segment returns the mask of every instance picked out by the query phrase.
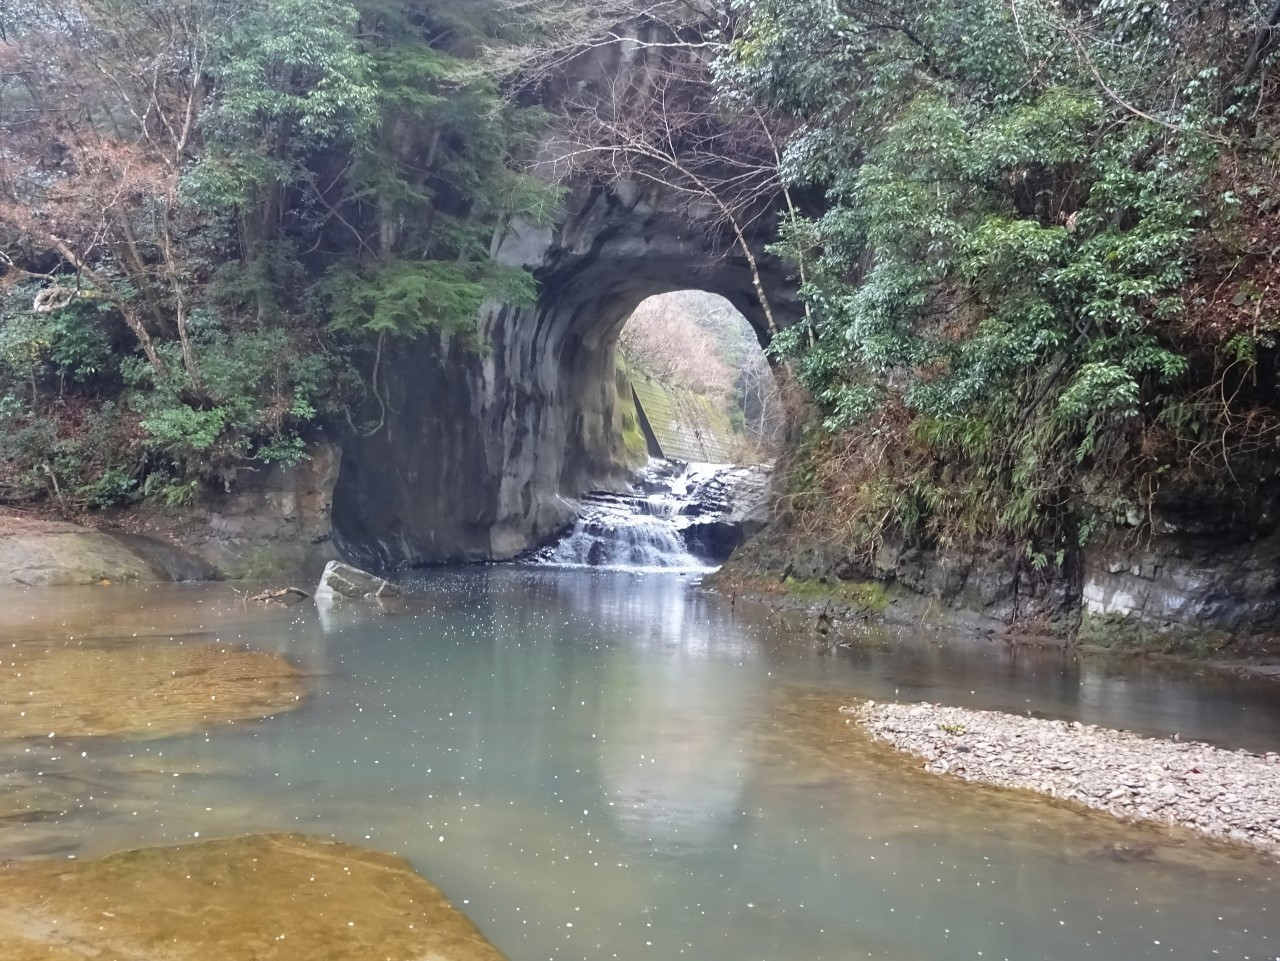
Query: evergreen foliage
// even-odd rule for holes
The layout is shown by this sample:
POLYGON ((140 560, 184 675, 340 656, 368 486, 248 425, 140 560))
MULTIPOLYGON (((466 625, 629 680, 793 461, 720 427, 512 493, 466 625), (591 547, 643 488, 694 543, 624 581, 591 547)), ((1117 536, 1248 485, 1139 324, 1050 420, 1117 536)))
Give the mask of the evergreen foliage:
POLYGON ((1246 279, 1221 270, 1224 260, 1246 269, 1257 262, 1257 205, 1242 204, 1235 188, 1263 197, 1275 187, 1274 105, 1265 72, 1248 73, 1244 65, 1259 23, 1244 5, 1129 0, 1067 5, 1041 0, 910 1, 890 6, 868 0, 757 0, 748 6, 747 27, 720 69, 725 84, 803 121, 783 160, 790 182, 823 198, 816 215, 792 223, 776 249, 804 267, 814 327, 793 326, 775 343, 822 409, 794 480, 800 510, 814 526, 833 525, 852 548, 871 551, 889 534, 963 546, 1013 542, 1037 568, 1061 560, 1113 519, 1146 522, 1163 495, 1208 496, 1243 517, 1255 510, 1275 469, 1277 428, 1274 334, 1280 314, 1256 292, 1245 294, 1240 312, 1223 311, 1220 292, 1204 289, 1209 276, 1231 290, 1246 279))
MULTIPOLYGON (((800 520, 869 553, 888 535, 947 545, 1014 544, 1035 568, 1052 567, 1113 522, 1148 528, 1165 502, 1197 500, 1245 520, 1268 508, 1280 457, 1274 291, 1280 288, 1274 29, 1253 6, 1233 0, 1098 0, 1070 5, 1044 0, 901 0, 739 0, 716 10, 717 23, 674 34, 672 61, 699 75, 690 130, 718 130, 757 180, 783 196, 738 198, 753 220, 786 199, 776 251, 795 265, 808 312, 772 346, 820 411, 795 459, 794 500, 800 520), (718 50, 712 92, 703 68, 718 50)), ((480 0, 9 0, 0 36, 0 497, 52 496, 89 506, 152 495, 179 502, 250 469, 300 457, 305 430, 331 419, 376 432, 386 417, 379 368, 405 341, 430 335, 478 348, 474 323, 482 303, 532 301, 533 278, 490 259, 491 240, 508 218, 547 223, 558 195, 519 170, 548 120, 540 110, 514 106, 485 64, 537 62, 517 90, 523 97, 604 24, 655 13, 653 6, 480 0)), ((668 104, 642 116, 605 111, 587 131, 672 120, 668 104)), ((671 138, 671 150, 696 150, 701 136, 671 138)), ((614 92, 632 104, 643 85, 614 92)), ((712 170, 734 157, 699 157, 712 170)))
POLYGON ((93 506, 151 496, 182 504, 209 484, 230 487, 239 471, 298 460, 310 427, 336 417, 378 430, 378 367, 396 341, 431 334, 460 338, 469 346, 482 302, 530 302, 534 286, 527 272, 499 266, 488 257, 493 232, 510 216, 545 222, 557 195, 509 166, 542 122, 539 113, 512 107, 476 61, 503 29, 490 4, 445 0, 17 0, 5 9, 0 49, 0 316, 0 496, 15 499, 53 495, 66 507, 93 506))

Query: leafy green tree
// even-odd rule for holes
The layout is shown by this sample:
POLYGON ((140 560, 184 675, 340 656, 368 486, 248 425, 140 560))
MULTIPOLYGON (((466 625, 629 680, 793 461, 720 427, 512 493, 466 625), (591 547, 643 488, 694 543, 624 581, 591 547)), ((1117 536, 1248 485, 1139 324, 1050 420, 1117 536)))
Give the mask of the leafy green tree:
POLYGON ((790 225, 777 249, 806 267, 804 292, 814 323, 784 331, 774 348, 789 357, 824 414, 811 443, 810 504, 839 503, 851 541, 872 548, 889 529, 948 542, 1014 541, 1038 567, 1065 555, 1118 512, 1149 509, 1161 487, 1177 483, 1230 488, 1247 497, 1228 464, 1189 456, 1210 438, 1256 450, 1259 434, 1240 436, 1242 419, 1263 431, 1274 430, 1274 402, 1243 394, 1223 405, 1201 386, 1231 398, 1257 368, 1220 363, 1219 347, 1185 335, 1196 322, 1185 302, 1213 219, 1230 216, 1234 198, 1214 185, 1227 164, 1259 164, 1243 114, 1263 91, 1238 79, 1248 14, 1224 9, 1228 30, 1210 26, 1199 4, 1117 0, 1074 7, 1039 1, 980 0, 959 5, 917 0, 891 6, 868 0, 757 0, 722 72, 727 83, 803 120, 783 159, 792 184, 821 195, 823 214, 790 225), (1183 432, 1169 429, 1168 413, 1199 406, 1183 432))
MULTIPOLYGON (((245 467, 296 460, 309 423, 338 416, 367 392, 380 402, 377 371, 389 344, 435 332, 468 340, 485 301, 529 301, 532 278, 490 260, 489 242, 503 218, 545 219, 556 197, 506 164, 538 127, 537 112, 513 109, 476 61, 501 30, 490 3, 371 0, 16 0, 4 10, 0 108, 5 154, 0 170, 0 276, 8 290, 0 330, 0 387, 15 415, 5 423, 20 433, 47 415, 64 418, 79 402, 108 403, 122 432, 128 484, 100 457, 88 454, 60 495, 88 487, 95 464, 112 492, 185 500, 207 482, 228 487, 245 467)), ((31 443, 18 460, 49 459, 31 443)))

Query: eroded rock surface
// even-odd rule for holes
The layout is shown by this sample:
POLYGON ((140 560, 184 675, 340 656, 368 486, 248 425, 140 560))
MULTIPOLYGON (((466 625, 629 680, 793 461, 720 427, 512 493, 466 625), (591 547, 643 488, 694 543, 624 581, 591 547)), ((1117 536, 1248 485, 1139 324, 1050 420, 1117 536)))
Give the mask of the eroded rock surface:
MULTIPOLYGON (((572 500, 590 490, 622 487, 628 462, 613 420, 617 405, 615 346, 625 319, 650 295, 695 288, 724 296, 750 321, 764 343, 770 330, 755 289, 751 267, 733 240, 716 232, 714 211, 690 204, 687 195, 641 182, 607 187, 583 184, 567 192, 554 224, 544 227, 514 221, 494 240, 495 257, 506 264, 529 267, 539 282, 538 304, 528 307, 490 305, 481 314, 477 333, 486 350, 472 352, 459 342, 427 336, 396 345, 384 358, 386 427, 365 437, 348 437, 334 501, 334 532, 346 554, 365 566, 510 559, 543 543, 567 527, 576 515, 572 500)), ((662 59, 668 36, 657 23, 636 27, 634 40, 589 45, 579 56, 568 58, 539 89, 552 113, 561 102, 579 100, 592 85, 614 83, 619 76, 644 77, 650 59, 662 59)), ((767 249, 777 222, 767 213, 751 223, 749 240, 778 326, 800 316, 794 277, 767 249)))
POLYGON ((1096 631, 1098 619, 1122 630, 1177 633, 1191 629, 1209 629, 1235 634, 1273 633, 1280 618, 1280 584, 1275 573, 1280 565, 1280 531, 1261 537, 1219 531, 1215 537, 1189 533, 1163 533, 1135 547, 1102 549, 1086 555, 1081 597, 1084 613, 1096 631))
POLYGON ((1280 533, 1226 528, 1192 532, 1167 530, 1129 547, 1101 543, 1067 554, 1062 565, 1037 572, 1022 552, 1005 549, 968 550, 907 544, 897 537, 887 537, 872 550, 858 552, 833 531, 800 531, 785 510, 739 552, 721 576, 721 584, 746 592, 788 591, 793 580, 823 593, 839 606, 842 594, 871 592, 878 602, 857 613, 904 626, 920 624, 1033 637, 1039 642, 1080 642, 1117 649, 1203 656, 1221 651, 1233 658, 1256 657, 1273 664, 1280 661, 1280 583, 1275 575, 1280 559, 1280 533))
POLYGON ((770 467, 757 465, 729 468, 717 471, 695 494, 694 500, 699 509, 690 513, 681 529, 689 551, 697 556, 718 563, 727 560, 736 548, 765 527, 770 519, 770 492, 772 471, 770 467))
POLYGON ((111 735, 139 738, 156 738, 197 731, 240 720, 261 718, 296 708, 306 690, 302 675, 281 656, 218 643, 123 640, 111 641, 19 642, 0 650, 0 738, 111 735))
POLYGON ((134 851, 82 863, 69 860, 11 863, 0 868, 0 958, 17 961, 330 961, 504 961, 473 924, 402 859, 348 845, 293 835, 260 836, 134 851))

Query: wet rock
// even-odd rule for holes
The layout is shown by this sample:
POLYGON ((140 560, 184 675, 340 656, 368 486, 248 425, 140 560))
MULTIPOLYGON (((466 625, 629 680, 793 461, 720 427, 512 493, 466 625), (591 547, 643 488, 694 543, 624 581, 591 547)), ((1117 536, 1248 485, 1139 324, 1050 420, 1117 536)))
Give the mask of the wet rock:
POLYGON ((873 737, 925 761, 924 769, 969 780, 1034 791, 1069 800, 1125 818, 1179 825, 1219 839, 1242 843, 1280 853, 1280 756, 1225 750, 1198 742, 1150 738, 1093 726, 924 703, 913 705, 867 703, 855 715, 873 737))
MULTIPOLYGON (((779 327, 803 316, 791 270, 764 248, 774 239, 763 218, 746 232, 759 274, 741 258, 717 258, 708 270, 706 218, 713 211, 652 183, 616 182, 606 186, 582 182, 562 196, 554 224, 535 224, 515 219, 503 232, 493 254, 500 263, 531 268, 539 279, 539 303, 527 306, 487 304, 476 327, 484 350, 464 351, 436 334, 419 337, 387 360, 383 384, 388 415, 385 430, 348 436, 334 503, 334 531, 346 554, 369 566, 511 559, 547 542, 574 521, 573 497, 622 482, 628 461, 623 438, 613 422, 618 409, 615 344, 626 317, 649 295, 690 288, 723 295, 748 318, 765 343, 770 329, 754 285, 764 283, 779 327)), ((645 78, 632 44, 665 43, 665 25, 636 26, 634 41, 595 45, 565 62, 564 71, 542 87, 550 111, 602 77, 645 78)))
POLYGON ((714 562, 721 562, 727 559, 744 539, 744 533, 741 526, 730 521, 721 519, 699 519, 688 524, 681 532, 689 553, 697 557, 714 562))
POLYGON ((141 556, 164 575, 163 579, 179 583, 209 581, 222 579, 222 573, 214 564, 190 551, 171 543, 145 535, 121 532, 111 532, 114 538, 141 556))
POLYGON ((892 596, 881 616, 889 623, 912 625, 923 623, 986 633, 1002 633, 1021 642, 1056 645, 1075 640, 1093 647, 1205 657, 1220 651, 1232 660, 1222 666, 1266 676, 1280 658, 1280 593, 1276 589, 1275 572, 1280 562, 1280 533, 1264 515, 1256 527, 1237 525, 1220 516, 1208 526, 1169 526, 1158 514, 1152 519, 1157 531, 1136 546, 1123 537, 1106 537, 1039 573, 998 545, 969 550, 905 543, 890 536, 871 557, 849 555, 850 545, 835 537, 802 533, 785 511, 735 555, 725 574, 745 587, 780 583, 787 577, 814 582, 828 577, 881 584, 892 596))
POLYGON ((744 539, 762 526, 771 469, 763 466, 737 467, 707 464, 692 464, 655 458, 629 478, 627 491, 603 490, 588 492, 579 503, 580 518, 561 540, 530 555, 533 559, 558 564, 634 567, 689 567, 724 562, 744 539))
MULTIPOLYGON (((161 554, 171 562, 183 552, 147 538, 130 538, 69 523, 0 514, 0 585, 43 586, 87 585, 102 582, 161 582, 175 579, 166 565, 160 561, 161 554), (153 557, 144 550, 143 546, 154 549, 153 557)), ((207 566, 201 569, 204 574, 217 574, 207 566)))
POLYGON ((400 592, 397 587, 386 580, 352 566, 336 561, 331 561, 326 566, 315 594, 316 599, 320 601, 332 600, 337 596, 354 599, 393 597, 399 596, 400 592))
POLYGON ((297 708, 305 689, 301 674, 279 654, 256 652, 232 645, 131 640, 127 641, 63 642, 52 646, 44 642, 17 643, 7 648, 0 669, 0 738, 114 735, 147 739, 205 730, 214 725, 268 716, 297 708))
POLYGON ((293 835, 266 835, 133 851, 83 863, 70 860, 11 863, 0 868, 0 957, 13 961, 82 961, 86 958, 157 959, 195 961, 503 961, 503 957, 442 894, 401 859, 344 844, 293 835))
POLYGON ((770 493, 771 469, 763 465, 718 469, 691 492, 696 510, 687 512, 690 516, 682 522, 682 534, 690 553, 702 559, 716 563, 725 562, 743 542, 763 529, 768 522, 770 493))
MULTIPOLYGON (((1141 549, 1114 547, 1086 555, 1081 601, 1087 615, 1125 630, 1110 633, 1161 633, 1173 638, 1189 630, 1235 632, 1245 634, 1273 630, 1280 615, 1280 600, 1275 591, 1275 569, 1280 560, 1280 534, 1263 537, 1242 536, 1239 530, 1226 529, 1195 534, 1164 533, 1150 538, 1141 549)), ((1096 640, 1115 642, 1102 630, 1096 640)))

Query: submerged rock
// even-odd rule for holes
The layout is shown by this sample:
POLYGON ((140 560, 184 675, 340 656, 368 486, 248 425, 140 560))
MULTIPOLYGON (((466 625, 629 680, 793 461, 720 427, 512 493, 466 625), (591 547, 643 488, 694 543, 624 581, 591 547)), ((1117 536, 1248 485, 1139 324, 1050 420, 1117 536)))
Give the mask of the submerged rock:
POLYGON ((319 601, 330 600, 337 596, 355 599, 393 597, 399 596, 400 592, 396 586, 388 581, 353 566, 336 561, 331 561, 326 565, 314 597, 319 601))
POLYGON ((131 639, 127 641, 64 642, 52 646, 43 642, 19 642, 7 648, 0 669, 0 734, 1 738, 112 735, 139 738, 155 738, 204 730, 216 724, 264 717, 296 708, 305 690, 301 674, 280 655, 214 643, 189 644, 131 639))
POLYGON ((503 957, 441 893, 400 858, 334 842, 294 835, 266 835, 128 852, 92 861, 50 861, 11 863, 0 868, 0 956, 11 961, 80 961, 87 958, 187 961, 501 961, 503 957))

